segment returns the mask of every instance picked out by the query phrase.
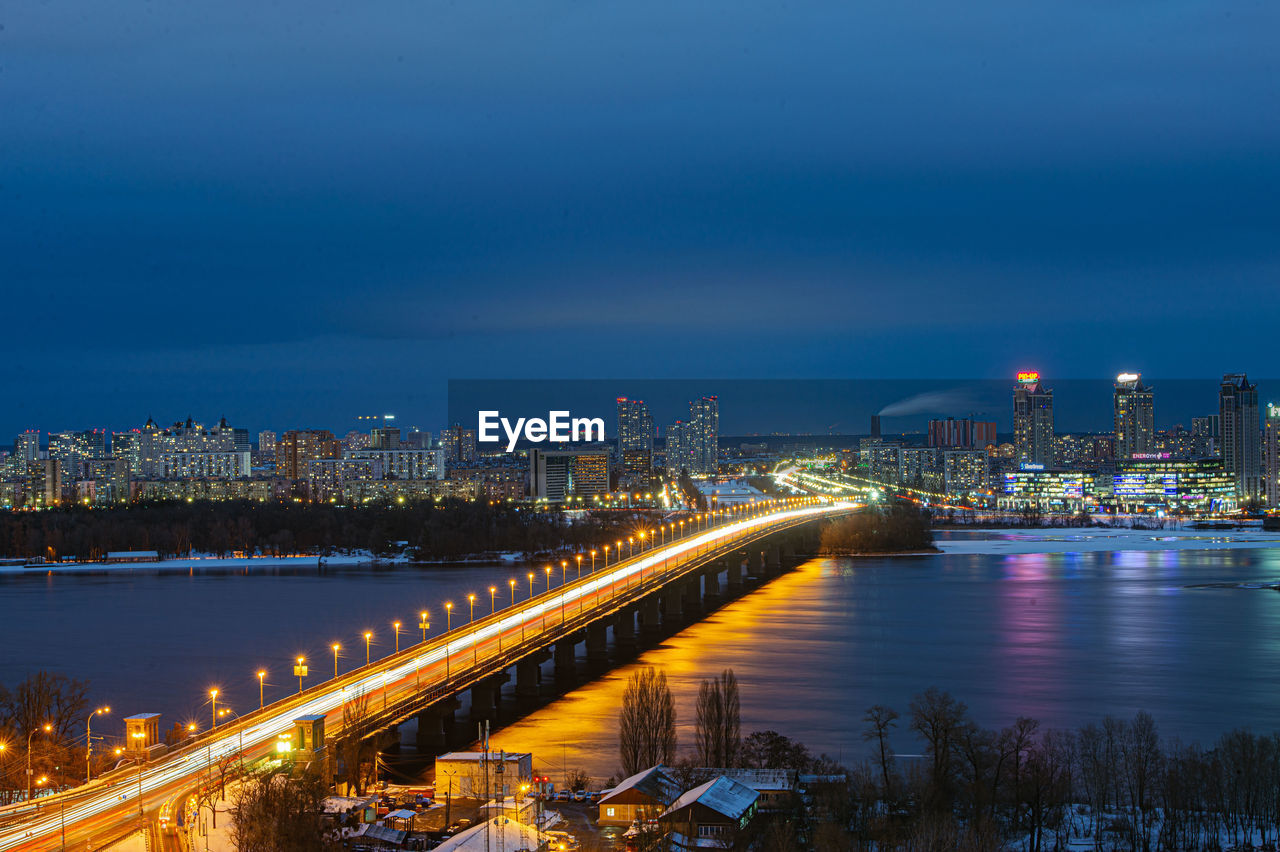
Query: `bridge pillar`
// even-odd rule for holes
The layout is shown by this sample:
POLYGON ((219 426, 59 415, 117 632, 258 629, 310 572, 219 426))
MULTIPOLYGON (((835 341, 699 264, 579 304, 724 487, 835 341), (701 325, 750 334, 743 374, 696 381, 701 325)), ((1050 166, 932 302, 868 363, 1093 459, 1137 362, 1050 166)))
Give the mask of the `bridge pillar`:
POLYGON ((500 695, 502 683, 506 680, 505 676, 493 676, 478 682, 471 687, 471 703, 470 716, 472 720, 492 720, 496 718, 497 701, 500 695))
POLYGON ((661 631, 660 618, 660 600, 656 592, 641 600, 639 606, 640 629, 643 635, 651 635, 661 631))
POLYGON ((519 660, 516 664, 516 683, 515 692, 518 699, 537 697, 540 676, 540 653, 519 660))
POLYGON ((729 596, 734 596, 739 593, 742 588, 745 571, 743 562, 736 557, 729 561, 726 584, 729 596))
POLYGON ((435 754, 443 753, 447 749, 449 736, 452 732, 455 711, 459 703, 456 697, 449 697, 431 706, 417 714, 417 732, 416 741, 419 752, 435 754))
POLYGON ((607 660, 607 625, 601 621, 597 621, 588 625, 586 629, 586 646, 588 662, 593 664, 602 663, 607 660))
POLYGON ((575 673, 575 652, 576 642, 572 636, 556 643, 554 647, 554 668, 556 681, 564 682, 571 681, 575 673))
POLYGON ((689 616, 696 617, 702 609, 702 582, 697 573, 682 583, 682 593, 684 600, 684 610, 689 616))
POLYGON ((771 575, 776 576, 782 574, 782 554, 781 549, 778 545, 774 545, 769 549, 767 554, 769 571, 771 575))
POLYGON ((667 585, 663 590, 664 623, 670 625, 679 624, 683 619, 683 582, 674 582, 667 585))
POLYGON ((628 607, 620 612, 614 625, 614 633, 615 643, 620 647, 632 647, 636 646, 635 612, 633 608, 628 607))

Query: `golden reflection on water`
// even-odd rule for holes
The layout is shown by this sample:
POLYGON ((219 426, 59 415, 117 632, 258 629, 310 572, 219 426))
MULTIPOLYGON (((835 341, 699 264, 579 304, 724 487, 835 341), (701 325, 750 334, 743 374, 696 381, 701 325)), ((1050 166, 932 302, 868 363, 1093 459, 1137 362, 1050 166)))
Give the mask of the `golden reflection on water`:
MULTIPOLYGON (((822 572, 832 567, 828 560, 813 560, 714 612, 643 653, 638 659, 578 688, 492 736, 492 748, 532 753, 536 770, 545 772, 559 785, 566 771, 585 770, 598 784, 619 771, 617 727, 622 695, 628 678, 638 669, 650 665, 666 673, 676 706, 679 754, 692 753, 697 690, 701 681, 715 676, 725 668, 733 668, 740 681, 743 735, 758 729, 771 728, 787 734, 784 711, 767 695, 752 691, 751 657, 769 653, 769 638, 786 629, 790 609, 805 611, 804 601, 816 594, 822 572)), ((769 689, 776 695, 776 684, 769 689)))

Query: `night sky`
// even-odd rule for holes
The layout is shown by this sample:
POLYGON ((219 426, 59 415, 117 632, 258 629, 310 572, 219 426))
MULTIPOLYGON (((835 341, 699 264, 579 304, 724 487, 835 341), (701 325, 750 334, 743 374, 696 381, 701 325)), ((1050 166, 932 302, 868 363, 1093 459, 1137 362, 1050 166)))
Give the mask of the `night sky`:
POLYGON ((223 416, 249 428, 354 427, 356 414, 392 412, 430 429, 445 419, 445 380, 472 377, 1002 377, 1032 367, 1051 377, 1109 377, 1121 370, 1208 379, 1230 370, 1275 375, 1274 337, 1280 318, 1280 3, 1259 2, 913 2, 351 2, 42 2, 0 8, 0 352, 5 364, 0 444, 21 428, 64 429, 223 416))

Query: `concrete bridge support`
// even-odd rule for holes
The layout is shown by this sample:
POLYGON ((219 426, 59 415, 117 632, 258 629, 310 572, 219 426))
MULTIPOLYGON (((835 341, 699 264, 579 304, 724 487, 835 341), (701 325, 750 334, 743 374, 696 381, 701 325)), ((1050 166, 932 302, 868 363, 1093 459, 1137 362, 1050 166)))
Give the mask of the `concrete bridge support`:
POLYGON ((740 593, 742 588, 745 574, 745 563, 740 557, 736 556, 729 560, 726 583, 728 595, 732 597, 740 593))
POLYGON ((589 625, 586 629, 586 646, 588 662, 592 664, 601 664, 607 661, 607 627, 605 623, 598 621, 589 625))
POLYGON ((682 582, 672 582, 662 589, 663 614, 664 624, 668 626, 680 624, 683 620, 684 613, 683 608, 683 596, 682 582))
POLYGON ((471 687, 471 704, 470 715, 473 720, 491 720, 496 719, 498 701, 501 695, 502 685, 508 680, 508 676, 504 673, 486 678, 471 687))
POLYGON ((533 698, 537 696, 541 675, 540 665, 545 656, 545 651, 521 659, 516 664, 516 683, 515 692, 517 699, 533 698))
POLYGON ((681 593, 684 599, 684 610, 691 617, 697 618, 702 609, 702 585, 700 577, 695 573, 691 578, 686 580, 681 584, 682 588, 681 593))
POLYGON ((555 677, 558 682, 568 682, 573 680, 575 673, 575 651, 577 638, 576 634, 558 642, 554 645, 554 669, 555 677))
POLYGON ((451 696, 431 706, 417 714, 417 732, 416 741, 419 752, 435 754, 443 753, 448 747, 448 740, 453 728, 455 711, 459 705, 458 698, 451 696))
POLYGON ((660 599, 656 593, 642 599, 639 605, 640 630, 643 635, 651 636, 661 632, 660 609, 660 599))
POLYGON ((723 565, 717 563, 706 570, 702 575, 702 593, 708 609, 718 606, 721 601, 721 594, 720 573, 724 569, 723 565))
POLYGON ((775 545, 768 549, 764 555, 766 562, 766 575, 772 577, 779 576, 782 572, 782 565, 781 550, 779 546, 775 545))
POLYGON ((632 608, 626 608, 618 615, 614 625, 614 635, 615 643, 621 648, 635 648, 636 644, 635 616, 637 612, 632 608))

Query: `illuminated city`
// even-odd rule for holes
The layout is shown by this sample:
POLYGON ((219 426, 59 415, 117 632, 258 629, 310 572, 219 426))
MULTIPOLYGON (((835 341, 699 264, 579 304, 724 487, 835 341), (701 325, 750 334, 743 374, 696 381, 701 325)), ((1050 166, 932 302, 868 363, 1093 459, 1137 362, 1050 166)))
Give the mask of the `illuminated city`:
POLYGON ((1280 383, 1275 373, 1280 165, 1280 6, 1229 0, 1214 4, 784 3, 200 3, 47 1, 6 7, 0 27, 0 279, 4 284, 0 431, 0 852, 1228 852, 1280 845, 1280 383))

